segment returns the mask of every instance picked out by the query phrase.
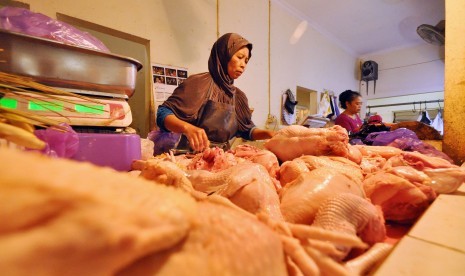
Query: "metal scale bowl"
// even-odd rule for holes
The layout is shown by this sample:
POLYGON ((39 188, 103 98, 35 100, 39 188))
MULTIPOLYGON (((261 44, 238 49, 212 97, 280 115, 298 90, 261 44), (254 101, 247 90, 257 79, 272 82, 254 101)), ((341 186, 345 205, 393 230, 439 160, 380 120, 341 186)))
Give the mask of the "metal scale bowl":
POLYGON ((132 159, 140 159, 140 137, 136 134, 111 133, 110 129, 124 128, 130 125, 132 118, 130 107, 127 101, 134 93, 137 73, 142 67, 141 63, 131 58, 66 44, 59 42, 8 31, 0 30, 0 71, 30 78, 36 82, 78 94, 82 94, 96 101, 87 102, 78 98, 63 96, 55 101, 46 103, 35 93, 35 97, 25 101, 23 97, 7 96, 2 98, 0 104, 5 107, 31 112, 39 115, 68 123, 77 131, 87 129, 78 133, 80 141, 79 152, 72 158, 76 160, 89 161, 98 165, 109 166, 119 170, 129 170, 132 159))

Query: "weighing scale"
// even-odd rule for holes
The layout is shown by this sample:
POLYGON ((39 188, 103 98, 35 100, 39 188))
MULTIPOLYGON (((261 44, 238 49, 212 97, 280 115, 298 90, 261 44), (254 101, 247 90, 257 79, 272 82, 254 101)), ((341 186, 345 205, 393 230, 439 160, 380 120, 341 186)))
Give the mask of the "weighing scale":
MULTIPOLYGON (((112 127, 128 127, 132 121, 132 116, 129 104, 125 98, 127 95, 113 94, 113 98, 107 97, 103 97, 105 93, 93 92, 94 96, 89 100, 70 96, 57 96, 57 99, 51 99, 36 93, 26 93, 11 93, 6 95, 0 99, 0 106, 6 108, 30 113, 58 121, 66 123, 72 126, 112 127)), ((59 88, 66 91, 82 94, 82 91, 76 91, 71 89, 59 88)))

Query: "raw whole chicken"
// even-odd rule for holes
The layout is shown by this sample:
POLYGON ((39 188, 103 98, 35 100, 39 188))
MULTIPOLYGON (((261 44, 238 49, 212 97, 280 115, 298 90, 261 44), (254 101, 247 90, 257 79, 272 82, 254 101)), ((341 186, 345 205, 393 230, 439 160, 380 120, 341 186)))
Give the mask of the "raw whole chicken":
POLYGON ((282 162, 290 160, 303 155, 313 155, 317 156, 324 155, 330 155, 348 157, 349 155, 349 150, 348 146, 349 138, 346 130, 342 127, 337 125, 329 128, 309 128, 298 125, 292 125, 279 130, 272 138, 265 142, 264 147, 274 153, 278 158, 282 162))
POLYGON ((236 157, 243 158, 252 162, 260 164, 264 166, 272 178, 278 178, 278 173, 280 168, 279 164, 278 159, 272 152, 249 145, 239 145, 231 151, 236 157))
POLYGON ((223 170, 234 166, 241 162, 245 161, 241 158, 237 158, 230 152, 224 152, 223 149, 216 147, 213 148, 208 148, 202 152, 195 155, 192 159, 187 165, 187 169, 192 170, 206 170, 214 172, 223 170))
POLYGON ((298 178, 286 185, 280 192, 281 206, 281 210, 285 220, 293 223, 312 224, 318 210, 322 203, 329 198, 341 193, 350 193, 364 198, 364 192, 361 186, 360 186, 342 174, 328 168, 318 168, 309 172, 300 174, 298 178))
POLYGON ((212 203, 208 202, 199 202, 197 209, 197 219, 188 236, 180 243, 166 250, 155 252, 144 257, 120 271, 117 275, 121 276, 174 275, 287 275, 283 250, 279 236, 274 233, 266 226, 258 222, 255 218, 246 216, 239 212, 235 212, 227 207, 212 203))
POLYGON ((346 158, 341 157, 329 156, 315 156, 305 155, 297 159, 302 160, 307 166, 308 170, 313 170, 317 168, 321 168, 323 167, 334 170, 344 175, 358 184, 361 185, 362 181, 363 181, 364 177, 361 170, 359 165, 353 162, 346 158))
POLYGON ((399 176, 382 171, 381 171, 374 174, 370 175, 364 180, 363 185, 367 196, 373 204, 381 206, 386 220, 399 222, 402 223, 413 223, 426 209, 435 198, 436 194, 431 187, 421 184, 414 184, 399 176))
POLYGON ((282 186, 284 186, 288 183, 291 182, 297 178, 303 173, 311 171, 308 168, 306 163, 301 159, 297 158, 290 161, 286 161, 281 165, 279 173, 280 177, 280 182, 282 186))
POLYGON ((365 242, 372 245, 378 242, 382 242, 386 237, 386 228, 383 213, 379 206, 374 206, 368 199, 349 193, 342 193, 330 198, 322 204, 317 213, 314 221, 312 225, 335 231, 350 233, 357 235, 365 242))
POLYGON ((0 196, 2 203, 0 214, 0 267, 3 275, 84 275, 111 275, 138 259, 152 252, 162 251, 177 244, 187 237, 189 230, 195 223, 195 216, 198 211, 195 200, 187 194, 122 173, 118 173, 108 168, 99 168, 87 163, 79 163, 61 159, 54 159, 32 153, 0 149, 0 196), (23 173, 25 167, 29 173, 23 173))
POLYGON ((430 187, 437 193, 454 193, 465 181, 465 169, 455 165, 442 158, 429 156, 416 152, 403 152, 401 155, 390 158, 386 163, 383 168, 384 171, 389 172, 402 177, 415 184, 416 183, 422 184, 430 187))
POLYGON ((279 198, 276 189, 271 178, 265 168, 259 164, 250 162, 246 162, 216 173, 203 170, 194 170, 188 172, 190 180, 195 190, 203 192, 207 194, 215 194, 223 196, 229 199, 238 206, 254 214, 264 212, 272 218, 281 221, 283 220, 281 212, 279 198))
POLYGON ((347 269, 315 248, 304 249, 306 240, 330 241, 336 245, 366 248, 366 244, 352 235, 328 231, 317 227, 289 224, 271 219, 261 214, 259 220, 253 215, 242 210, 223 197, 192 194, 184 190, 189 190, 192 184, 184 183, 186 175, 178 176, 179 167, 173 166, 166 168, 162 162, 150 164, 156 170, 149 174, 149 168, 142 168, 145 177, 150 177, 156 181, 151 181, 107 168, 61 159, 56 159, 16 150, 0 149, 0 196, 2 200, 0 232, 0 268, 4 275, 128 275, 286 275, 290 272, 307 275, 343 275, 348 273, 347 269), (174 185, 180 188, 168 187, 164 185, 174 185), (28 173, 23 173, 26 166, 28 173))
POLYGON ((403 151, 399 149, 394 147, 388 146, 376 146, 358 145, 353 146, 356 147, 361 152, 362 156, 367 157, 373 157, 380 156, 386 159, 388 159, 394 156, 399 156, 402 152, 403 151))
POLYGON ((342 157, 320 156, 316 156, 304 155, 291 161, 287 161, 282 164, 280 171, 280 181, 283 186, 297 178, 301 173, 306 172, 313 170, 317 168, 325 168, 332 169, 344 175, 355 182, 361 186, 361 184, 364 178, 361 170, 359 166, 353 162, 347 159, 342 157))
POLYGON ((363 157, 361 162, 360 164, 360 168, 361 168, 364 175, 365 176, 371 173, 375 173, 383 168, 386 162, 386 159, 380 156, 374 156, 372 157, 367 156, 363 157))

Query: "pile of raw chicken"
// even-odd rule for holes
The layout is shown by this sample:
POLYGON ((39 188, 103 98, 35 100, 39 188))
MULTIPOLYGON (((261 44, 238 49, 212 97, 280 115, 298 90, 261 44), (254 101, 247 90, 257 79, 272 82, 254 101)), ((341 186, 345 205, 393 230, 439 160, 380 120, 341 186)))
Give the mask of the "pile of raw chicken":
POLYGON ((260 149, 249 145, 240 145, 228 152, 214 147, 192 157, 165 155, 133 162, 133 172, 124 173, 63 159, 55 159, 24 152, 0 149, 0 197, 2 204, 0 212, 0 270, 7 275, 149 275, 365 275, 390 252, 392 244, 386 242, 386 223, 413 224, 440 193, 453 193, 465 180, 465 169, 438 157, 427 156, 417 152, 405 152, 393 147, 381 146, 350 146, 346 130, 340 127, 313 129, 297 126, 290 126, 282 129, 260 149))

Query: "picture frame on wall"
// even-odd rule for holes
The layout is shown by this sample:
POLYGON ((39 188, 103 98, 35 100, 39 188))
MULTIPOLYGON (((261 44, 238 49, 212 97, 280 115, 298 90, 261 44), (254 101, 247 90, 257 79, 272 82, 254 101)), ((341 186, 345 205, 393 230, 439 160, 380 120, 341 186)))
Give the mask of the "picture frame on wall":
POLYGON ((156 63, 152 63, 151 70, 152 68, 153 86, 153 96, 155 107, 157 107, 165 101, 173 92, 188 76, 188 69, 185 67, 180 67, 156 63))

